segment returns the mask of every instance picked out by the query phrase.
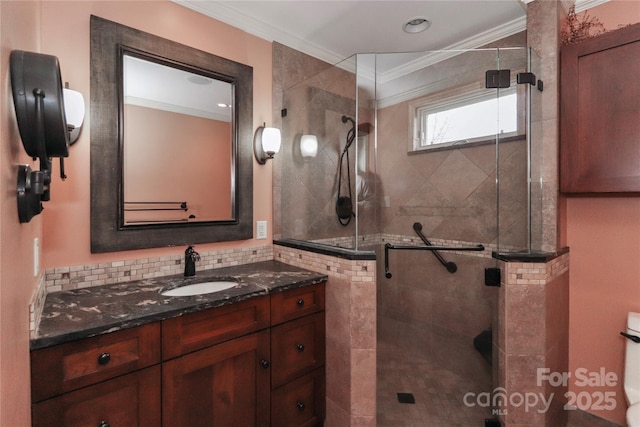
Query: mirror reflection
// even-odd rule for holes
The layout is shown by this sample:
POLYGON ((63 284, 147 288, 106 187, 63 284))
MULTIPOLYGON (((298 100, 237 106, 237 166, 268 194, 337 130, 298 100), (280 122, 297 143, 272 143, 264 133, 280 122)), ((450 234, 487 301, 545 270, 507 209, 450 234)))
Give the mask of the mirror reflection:
POLYGON ((123 73, 122 87, 123 149, 123 226, 156 223, 225 221, 234 219, 234 160, 233 85, 215 76, 194 72, 143 58, 140 54, 125 52, 122 57, 123 73))

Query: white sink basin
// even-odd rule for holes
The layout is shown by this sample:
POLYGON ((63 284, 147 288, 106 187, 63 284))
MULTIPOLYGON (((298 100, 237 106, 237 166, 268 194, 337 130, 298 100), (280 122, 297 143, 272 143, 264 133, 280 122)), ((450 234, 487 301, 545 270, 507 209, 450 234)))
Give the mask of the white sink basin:
POLYGON ((237 286, 238 282, 228 281, 209 281, 211 282, 198 283, 179 287, 162 292, 161 295, 166 296, 190 296, 206 294, 222 291, 237 286))

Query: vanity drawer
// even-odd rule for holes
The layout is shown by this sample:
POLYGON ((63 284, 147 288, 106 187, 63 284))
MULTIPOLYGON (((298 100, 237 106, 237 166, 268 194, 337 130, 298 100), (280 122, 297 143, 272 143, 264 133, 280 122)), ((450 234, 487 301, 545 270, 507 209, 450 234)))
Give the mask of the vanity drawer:
POLYGON ((320 368, 277 389, 272 392, 271 409, 271 425, 280 427, 321 426, 323 422, 325 413, 325 372, 324 368, 320 368))
POLYGON ((93 426, 136 426, 157 427, 161 426, 160 405, 160 366, 156 365, 137 372, 128 374, 50 399, 32 405, 32 426, 36 427, 52 425, 70 427, 93 426))
POLYGON ((270 323, 269 312, 269 296, 263 296, 224 306, 165 320, 162 323, 162 359, 166 360, 235 338, 261 329, 268 328, 270 323))
POLYGON ((271 295, 271 323, 274 325, 281 323, 324 310, 325 306, 325 299, 324 283, 293 289, 271 295))
POLYGON ((324 365, 325 361, 325 316, 324 311, 271 328, 272 388, 276 388, 312 370, 324 365))
POLYGON ((158 322, 143 326, 97 336, 33 351, 31 357, 32 401, 36 402, 47 398, 155 364, 160 362, 160 328, 158 322))

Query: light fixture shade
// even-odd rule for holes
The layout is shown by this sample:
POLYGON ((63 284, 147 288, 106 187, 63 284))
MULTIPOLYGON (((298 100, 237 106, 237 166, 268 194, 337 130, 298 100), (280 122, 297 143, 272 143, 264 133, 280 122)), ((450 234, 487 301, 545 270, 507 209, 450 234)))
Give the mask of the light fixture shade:
POLYGON ((70 131, 70 143, 73 144, 78 139, 82 126, 85 114, 85 105, 83 97, 81 93, 76 91, 65 88, 63 88, 63 93, 65 113, 68 128, 70 131))
POLYGON ((302 135, 300 142, 300 148, 301 154, 303 158, 312 157, 316 157, 318 150, 318 143, 316 135, 302 135))
POLYGON ((268 159, 271 159, 279 152, 281 144, 281 137, 280 130, 276 128, 270 128, 263 125, 258 128, 254 136, 254 154, 257 161, 261 164, 265 164, 268 159))
POLYGON ((280 130, 276 128, 264 127, 262 134, 262 146, 263 150, 267 155, 271 154, 271 158, 275 154, 279 152, 281 144, 281 137, 280 130))

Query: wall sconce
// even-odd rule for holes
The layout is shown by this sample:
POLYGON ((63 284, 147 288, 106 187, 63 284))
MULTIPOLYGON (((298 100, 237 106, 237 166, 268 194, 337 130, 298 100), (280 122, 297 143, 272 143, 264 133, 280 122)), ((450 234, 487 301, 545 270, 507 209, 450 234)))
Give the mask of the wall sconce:
POLYGON ((312 157, 310 158, 316 157, 318 150, 318 143, 316 135, 302 135, 300 141, 300 151, 303 158, 312 157))
POLYGON ((33 216, 40 214, 43 208, 42 203, 50 200, 50 189, 52 168, 51 159, 56 157, 60 159, 60 178, 66 180, 63 158, 68 156, 70 134, 66 115, 60 69, 58 60, 55 56, 38 53, 15 50, 10 53, 10 68, 12 92, 18 128, 24 149, 29 156, 39 160, 39 170, 32 170, 29 165, 18 165, 17 191, 18 218, 21 223, 29 222, 33 216))
POLYGON ((265 164, 268 159, 273 159, 274 155, 279 152, 281 143, 281 137, 280 130, 276 128, 266 127, 266 123, 262 126, 258 127, 254 136, 254 154, 258 163, 265 164))
POLYGON ((69 132, 69 143, 71 144, 75 143, 79 136, 82 126, 85 113, 85 105, 83 97, 81 93, 67 88, 66 86, 63 90, 64 106, 67 125, 67 128, 69 132))

